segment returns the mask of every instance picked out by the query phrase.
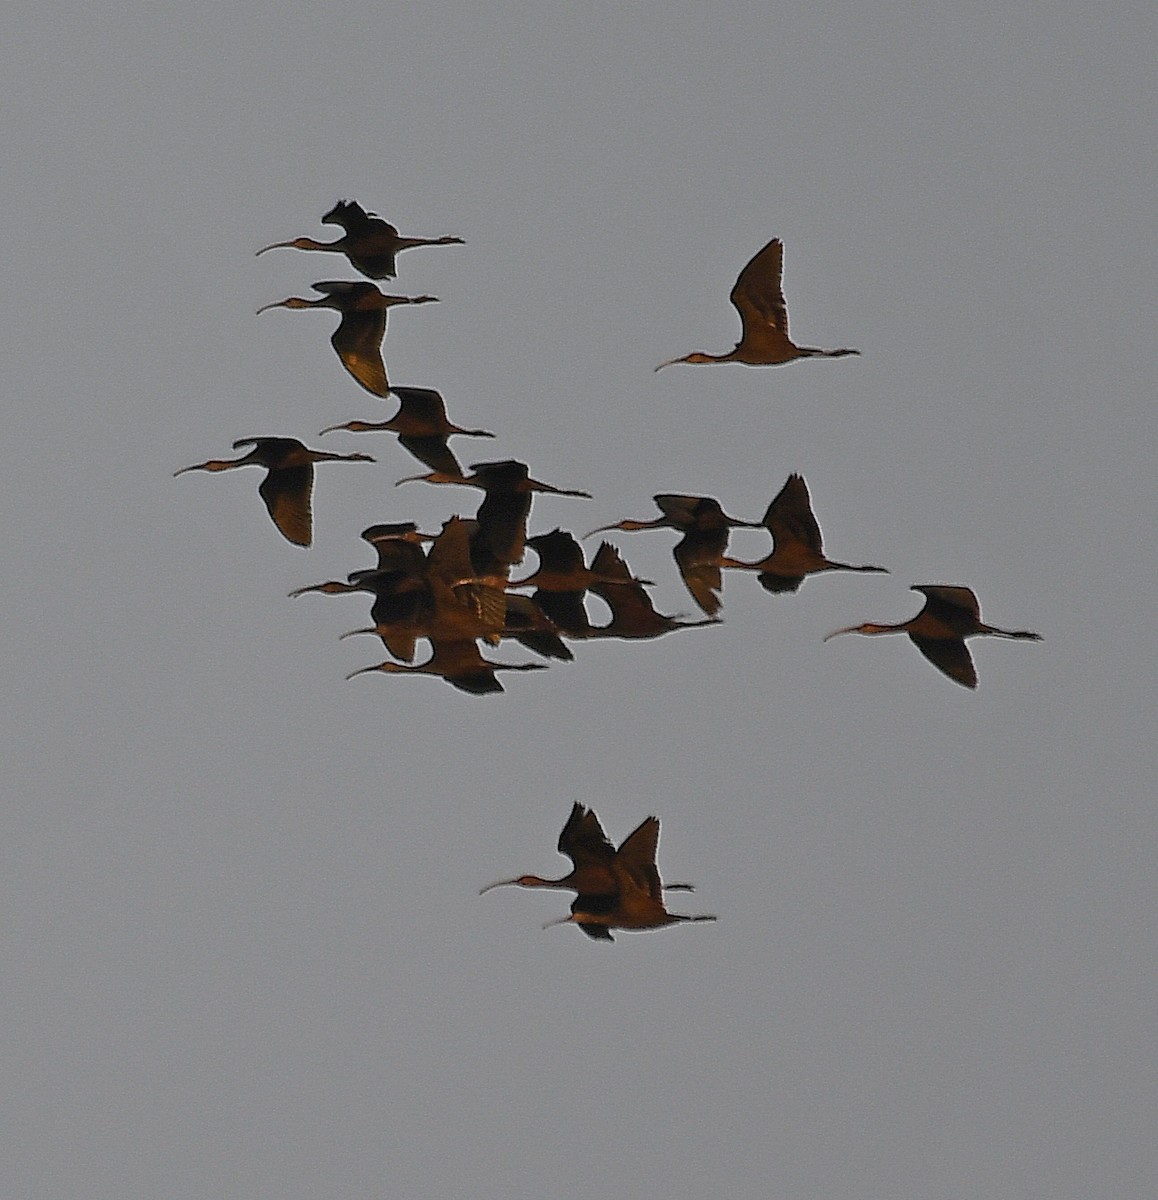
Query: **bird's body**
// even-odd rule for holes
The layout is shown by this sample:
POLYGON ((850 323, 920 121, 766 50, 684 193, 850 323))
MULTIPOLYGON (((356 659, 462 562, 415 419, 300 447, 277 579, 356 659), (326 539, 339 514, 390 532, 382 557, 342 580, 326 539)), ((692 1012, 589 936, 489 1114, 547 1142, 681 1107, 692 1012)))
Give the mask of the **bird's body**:
POLYGON ((388 309, 393 306, 436 302, 438 298, 430 296, 405 297, 385 294, 371 283, 344 281, 318 281, 311 286, 324 294, 316 299, 293 297, 263 306, 258 313, 277 307, 293 309, 328 308, 340 312, 341 320, 330 341, 346 371, 366 390, 379 397, 387 397, 390 387, 381 348, 386 329, 388 309))
POLYGON ((493 438, 495 434, 479 429, 466 429, 449 421, 442 396, 434 389, 419 387, 393 387, 389 390, 399 398, 400 408, 393 418, 383 422, 353 421, 328 427, 322 434, 338 430, 357 432, 383 431, 396 433, 402 446, 433 471, 449 475, 462 475, 462 468, 448 445, 447 437, 457 434, 479 437, 493 438))
POLYGON ((580 890, 571 907, 571 916, 548 924, 575 923, 590 937, 600 940, 612 940, 611 929, 648 930, 684 922, 716 921, 716 916, 676 914, 667 911, 662 896, 664 888, 656 864, 659 829, 659 820, 651 815, 623 841, 610 864, 614 887, 613 892, 580 890))
POLYGON ((837 570, 876 573, 889 573, 884 568, 868 565, 853 565, 829 560, 824 556, 821 531, 812 509, 806 482, 800 474, 792 474, 769 505, 762 522, 774 539, 774 551, 759 561, 747 562, 725 557, 719 560, 721 566, 758 572, 759 581, 766 590, 775 593, 796 591, 808 574, 837 570))
POLYGON ((719 594, 722 587, 720 563, 727 546, 731 527, 759 528, 757 523, 729 517, 715 498, 680 494, 658 494, 653 497, 662 515, 650 521, 628 519, 591 531, 595 533, 614 529, 629 531, 669 528, 682 532, 683 536, 673 550, 673 556, 685 584, 698 605, 709 616, 716 615, 721 605, 719 594))
POLYGON ((773 239, 753 257, 740 273, 730 294, 731 302, 738 312, 742 323, 741 339, 731 351, 719 355, 697 352, 662 363, 655 370, 681 362, 696 364, 734 362, 751 366, 778 365, 809 357, 841 357, 860 354, 858 350, 846 348, 829 350, 795 345, 789 338, 788 315, 782 288, 783 246, 779 239, 773 239))
POLYGON ((495 675, 500 670, 528 671, 545 669, 544 664, 536 663, 507 664, 493 662, 484 658, 473 638, 444 640, 431 638, 432 656, 428 661, 415 667, 393 662, 385 662, 352 672, 347 678, 376 671, 401 674, 425 674, 439 677, 459 690, 475 695, 504 692, 504 688, 495 675))
POLYGON ((396 255, 403 250, 419 246, 463 244, 463 238, 447 236, 435 238, 403 237, 393 225, 365 210, 357 202, 340 201, 321 219, 322 223, 340 225, 344 231, 343 236, 328 243, 305 237, 272 244, 257 251, 258 256, 274 248, 292 248, 310 251, 336 252, 344 254, 353 266, 369 279, 394 279, 396 272, 396 255))
POLYGON ((275 525, 287 540, 303 547, 312 543, 312 494, 315 463, 325 461, 375 461, 365 454, 344 455, 309 449, 297 439, 277 437, 239 439, 232 444, 235 450, 247 445, 254 447, 249 453, 237 460, 212 460, 181 469, 175 475, 196 470, 217 472, 247 465, 266 467, 268 474, 259 487, 259 492, 275 525))
POLYGON ((925 657, 952 680, 971 689, 977 686, 976 670, 964 639, 973 636, 984 635, 1020 640, 1041 641, 1041 635, 1028 631, 1009 631, 983 623, 980 618, 979 601, 968 587, 945 585, 915 585, 912 589, 926 596, 925 604, 916 616, 905 622, 893 625, 869 623, 839 629, 827 635, 826 640, 844 633, 879 634, 906 633, 925 657))

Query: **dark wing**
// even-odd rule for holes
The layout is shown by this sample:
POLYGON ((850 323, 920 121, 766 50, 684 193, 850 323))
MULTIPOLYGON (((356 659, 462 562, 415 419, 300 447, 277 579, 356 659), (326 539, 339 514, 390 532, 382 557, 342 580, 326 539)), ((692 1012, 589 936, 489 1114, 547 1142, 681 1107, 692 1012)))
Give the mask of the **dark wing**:
POLYGON ((531 496, 529 492, 488 490, 475 515, 479 525, 478 536, 480 543, 485 546, 499 563, 511 564, 520 562, 524 555, 527 518, 531 507, 531 496))
POLYGON ((566 573, 583 571, 586 567, 582 549, 572 534, 561 529, 556 530, 527 539, 527 543, 535 550, 540 562, 540 569, 552 572, 566 573))
POLYGON ((577 869, 591 862, 608 866, 615 857, 615 848, 606 835, 594 811, 575 803, 571 813, 560 835, 557 848, 559 852, 571 859, 577 869))
POLYGON ((404 663, 412 663, 414 658, 417 638, 417 634, 413 627, 405 628, 401 626, 396 629, 383 629, 379 631, 379 635, 388 652, 395 658, 404 663))
POLYGON ((798 591, 806 576, 793 576, 781 575, 770 572, 761 572, 758 576, 759 583, 765 590, 772 594, 791 593, 798 591))
POLYGON ((312 464, 307 463, 283 468, 271 469, 259 487, 259 492, 273 521, 281 533, 292 543, 308 547, 312 540, 311 498, 314 473, 312 464))
POLYGON ((531 597, 500 591, 504 606, 504 616, 503 637, 511 637, 542 657, 555 658, 564 661, 573 661, 573 653, 560 638, 558 629, 531 597))
POLYGON ((565 634, 583 634, 591 628, 589 618, 584 605, 582 591, 550 592, 540 589, 533 593, 533 598, 542 610, 565 634))
POLYGON ((445 435, 414 436, 410 435, 399 435, 399 443, 420 461, 436 472, 459 476, 463 474, 461 465, 449 447, 445 435))
POLYGON ((929 638, 909 633, 910 638, 924 656, 947 676, 962 685, 971 689, 977 687, 977 677, 975 667, 969 650, 964 640, 953 638, 929 638))
POLYGON ((762 522, 771 532, 778 548, 782 541, 801 543, 818 554, 822 554, 822 538, 820 528, 812 511, 809 494, 804 478, 798 474, 792 474, 767 509, 762 522))
POLYGON ((773 239, 751 259, 741 272, 730 294, 730 300, 739 313, 743 326, 745 340, 755 339, 788 344, 788 315, 781 285, 783 258, 783 247, 779 239, 773 239))
POLYGON ((475 695, 491 694, 505 691, 491 665, 483 658, 474 641, 455 638, 445 640, 432 638, 433 655, 424 668, 440 675, 450 684, 459 690, 475 695))
POLYGON ((350 311, 343 313, 341 322, 331 338, 331 342, 345 368, 359 384, 374 395, 385 398, 390 390, 381 348, 386 328, 386 309, 374 310, 350 311))
POLYGON ((972 590, 963 586, 935 585, 919 585, 912 589, 926 596, 926 608, 930 615, 947 623, 959 622, 961 613, 967 614, 976 622, 980 622, 980 609, 978 600, 972 590))
MULTIPOLYGON (((606 895, 602 894, 582 893, 577 895, 571 906, 571 913, 595 916, 612 913, 615 909, 618 898, 615 894, 606 895)), ((596 940, 614 941, 609 927, 605 924, 576 922, 587 936, 596 940)))
POLYGON ((637 888, 655 900, 662 902, 662 886, 656 863, 659 832, 659 820, 652 816, 647 818, 621 844, 615 858, 616 870, 625 874, 637 888))
POLYGON ((433 430, 441 430, 448 424, 447 420, 444 399, 436 390, 422 387, 401 387, 393 389, 400 402, 399 416, 405 415, 407 419, 427 425, 433 430))
POLYGON ((719 594, 723 586, 719 561, 726 548, 729 535, 727 528, 717 530, 695 531, 688 532, 673 549, 673 555, 685 584, 701 609, 709 616, 715 615, 721 606, 719 594))
POLYGON ((675 529, 686 529, 695 524, 697 507, 701 504, 701 497, 678 494, 657 494, 652 498, 675 529))

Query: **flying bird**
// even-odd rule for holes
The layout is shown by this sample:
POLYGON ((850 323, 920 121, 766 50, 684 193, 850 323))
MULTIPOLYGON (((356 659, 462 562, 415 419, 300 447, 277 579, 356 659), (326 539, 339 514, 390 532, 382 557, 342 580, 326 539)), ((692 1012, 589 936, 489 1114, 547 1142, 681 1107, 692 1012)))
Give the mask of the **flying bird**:
POLYGON ((916 585, 911 589, 926 596, 925 605, 915 617, 896 625, 868 623, 843 628, 828 634, 824 640, 846 633, 877 634, 906 633, 925 657, 952 680, 971 689, 977 686, 976 669, 964 639, 972 636, 985 635, 1021 640, 1041 641, 1041 635, 1028 631, 1009 631, 983 623, 980 618, 980 606, 975 594, 966 586, 916 585))
POLYGON ((415 667, 389 661, 363 668, 348 675, 347 680, 359 675, 374 672, 405 674, 426 674, 440 677, 457 689, 475 695, 500 693, 505 690, 495 675, 500 670, 528 671, 546 669, 545 664, 537 663, 505 664, 485 659, 473 638, 447 640, 431 639, 432 655, 428 661, 415 667))
MULTIPOLYGON (((559 853, 571 859, 574 868, 561 879, 550 880, 529 873, 490 884, 480 890, 480 895, 498 887, 515 885, 528 888, 550 888, 571 890, 585 894, 613 895, 619 888, 612 867, 618 852, 606 836, 594 811, 576 803, 560 835, 557 846, 559 853)), ((668 884, 666 889, 693 891, 693 886, 686 884, 668 884)))
POLYGON ((365 210, 357 202, 340 201, 321 219, 324 224, 340 225, 344 231, 343 236, 332 242, 320 242, 306 236, 269 245, 256 252, 258 256, 274 248, 293 248, 302 250, 343 253, 355 268, 370 279, 393 279, 396 273, 396 256, 400 251, 419 246, 464 244, 462 238, 449 236, 436 238, 403 237, 393 225, 365 210))
POLYGON ((841 357, 860 354, 859 350, 844 348, 830 350, 795 345, 789 338, 788 315, 781 284, 783 261, 783 247, 780 239, 773 239, 749 261, 738 277, 730 295, 731 302, 738 312, 742 323, 741 339, 731 351, 719 355, 697 352, 662 363, 655 370, 681 362, 694 364, 736 362, 751 366, 778 365, 809 357, 841 357))
POLYGON ((806 482, 800 474, 792 474, 768 506, 762 522, 774 539, 774 550, 759 561, 749 562, 723 557, 719 561, 723 567, 755 571, 762 586, 771 593, 796 592, 807 575, 832 570, 880 573, 888 573, 885 568, 868 565, 854 565, 831 561, 824 556, 821 531, 812 509, 806 482))
POLYGON ((684 922, 716 921, 716 916, 669 913, 664 906, 662 895, 663 886, 656 864, 659 829, 659 820, 651 815, 621 845, 610 865, 615 887, 613 893, 581 891, 571 906, 571 915, 543 926, 571 923, 577 924, 589 937, 600 940, 612 940, 611 929, 646 930, 684 922))
POLYGON ((610 530, 635 531, 662 528, 676 529, 684 535, 672 551, 684 583, 700 608, 709 616, 715 615, 721 606, 719 595, 722 587, 720 564, 728 543, 730 529, 738 527, 759 528, 759 523, 729 517, 715 498, 680 494, 657 494, 653 498, 663 515, 650 521, 627 519, 594 530, 586 536, 610 530))
POLYGON ((422 387, 391 387, 390 391, 401 401, 399 411, 386 422, 374 422, 354 420, 321 430, 322 435, 337 430, 356 432, 386 431, 396 433, 402 446, 434 472, 461 476, 462 468, 448 445, 448 437, 457 434, 479 437, 493 438, 495 434, 479 429, 466 429, 449 421, 443 397, 434 389, 422 387))
POLYGON ((370 456, 358 453, 345 455, 310 449, 296 439, 277 437, 243 438, 233 443, 234 450, 248 445, 254 448, 237 460, 211 460, 176 471, 175 476, 194 470, 219 472, 247 465, 257 465, 267 468, 268 474, 259 486, 259 492, 275 525, 287 540, 300 546, 310 546, 312 539, 312 521, 311 500, 314 477, 314 463, 326 461, 376 461, 370 456))
POLYGON ((390 389, 381 349, 386 329, 388 309, 393 306, 437 302, 437 298, 430 296, 405 297, 385 294, 371 283, 346 281, 318 281, 311 286, 323 296, 315 299, 292 297, 265 305, 258 310, 258 314, 276 307, 293 309, 326 308, 337 310, 341 315, 340 323, 331 338, 331 342, 343 366, 362 387, 376 396, 386 398, 390 389))

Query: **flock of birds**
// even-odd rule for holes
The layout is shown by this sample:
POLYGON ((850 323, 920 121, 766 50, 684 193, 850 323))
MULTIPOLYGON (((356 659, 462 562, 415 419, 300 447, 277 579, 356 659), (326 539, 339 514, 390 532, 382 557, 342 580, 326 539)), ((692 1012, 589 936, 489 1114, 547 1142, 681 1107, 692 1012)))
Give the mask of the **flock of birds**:
MULTIPOLYGON (((512 459, 474 463, 467 474, 449 446, 450 437, 494 438, 491 432, 452 423, 442 396, 432 388, 390 385, 382 350, 390 308, 436 302, 436 297, 391 295, 366 280, 324 280, 313 284, 317 298, 290 297, 258 309, 331 309, 341 316, 330 341, 345 371, 369 394, 398 401, 398 411, 385 421, 349 420, 320 432, 390 432, 429 471, 400 480, 478 488, 484 495, 473 516, 452 515, 438 532, 422 533, 414 522, 373 523, 360 534, 378 556, 375 565, 291 593, 370 594, 370 626, 350 633, 378 636, 391 658, 351 673, 428 674, 474 696, 504 691, 496 672, 544 670, 545 662, 498 663, 485 657, 480 647, 511 638, 542 659, 570 661, 574 642, 598 639, 652 639, 678 630, 719 623, 724 571, 751 571, 769 593, 795 592, 808 575, 831 571, 884 572, 886 568, 829 560, 803 475, 791 474, 758 523, 729 516, 713 497, 668 493, 654 495, 660 516, 605 524, 589 533, 670 529, 682 535, 672 551, 681 579, 703 616, 695 621, 660 613, 615 546, 604 540, 589 562, 576 535, 561 528, 528 537, 528 517, 535 493, 591 499, 589 493, 536 481, 525 463, 512 459), (732 528, 765 529, 772 539, 768 553, 753 562, 727 555, 732 528), (585 603, 588 592, 601 599, 611 620, 595 625, 585 603), (510 578, 530 546, 538 568, 519 580, 510 578), (430 658, 415 665, 417 641, 430 642, 430 658)), ((708 918, 667 913, 655 859, 660 823, 650 816, 615 850, 593 812, 576 804, 557 845, 575 863, 572 873, 554 882, 530 874, 503 883, 576 890, 570 920, 592 937, 609 940, 612 928, 640 929, 708 918)), ((783 245, 774 238, 742 269, 729 296, 741 319, 741 338, 727 354, 695 352, 658 365, 725 363, 780 365, 804 358, 854 356, 860 351, 799 346, 791 340, 782 285, 783 245)), ((292 437, 240 438, 232 448, 249 450, 238 459, 210 459, 178 471, 219 472, 254 464, 267 470, 258 491, 278 531, 295 545, 311 545, 314 468, 319 462, 374 462, 370 455, 314 450, 292 437)), ((979 635, 1039 641, 1036 632, 1003 629, 983 623, 976 595, 966 586, 915 585, 926 601, 916 616, 897 624, 861 623, 827 635, 906 633, 926 659, 956 683, 975 689, 978 676, 965 639, 979 635)), ((303 237, 263 247, 339 253, 371 281, 395 278, 398 253, 417 247, 463 243, 458 237, 410 238, 354 202, 339 201, 321 220, 341 227, 344 235, 329 243, 303 237)))

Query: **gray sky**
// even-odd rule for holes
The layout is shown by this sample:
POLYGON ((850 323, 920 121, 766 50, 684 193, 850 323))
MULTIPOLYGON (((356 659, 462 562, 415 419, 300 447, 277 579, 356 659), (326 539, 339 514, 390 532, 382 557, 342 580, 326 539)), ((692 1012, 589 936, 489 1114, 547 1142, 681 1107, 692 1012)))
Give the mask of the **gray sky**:
MULTIPOLYGON (((825 1200, 1057 1200, 1149 1196, 1158 1167, 1155 1143, 1154 472, 1154 17, 1145 4, 826 4, 782 14, 764 4, 580 5, 213 5, 26 5, 2 38, 6 240, 4 507, 4 810, 0 878, 6 1196, 105 1200, 591 1197, 825 1200), (333 435, 319 444, 376 454, 379 463, 319 470, 313 550, 279 539, 255 494, 260 472, 170 477, 248 435, 315 436, 324 425, 393 412, 347 379, 328 345, 333 317, 255 309, 351 271, 339 256, 252 252, 282 237, 337 235, 316 222, 338 197, 355 197, 411 234, 460 234, 466 246, 404 254, 395 290, 439 295, 442 304, 394 314, 385 348, 393 382, 440 388, 454 417, 500 436, 456 445, 465 461, 518 456, 537 477, 596 497, 535 500, 532 532, 648 516, 653 491, 711 493, 734 514, 756 519, 791 470, 805 474, 833 557, 891 566, 891 576, 822 575, 782 598, 729 577, 722 625, 646 643, 579 646, 575 663, 507 680, 507 695, 475 700, 431 679, 343 678, 381 656, 369 640, 336 640, 367 617, 362 601, 285 594, 369 564, 365 524, 474 511, 475 492, 392 483, 417 468, 391 437, 333 435), (721 920, 598 944, 541 922, 567 913, 567 895, 476 889, 517 872, 564 873, 553 844, 574 800, 594 806, 616 841, 652 811, 663 820, 660 869, 699 888, 673 906, 721 920), (773 235, 786 243, 785 289, 799 341, 860 347, 864 357, 771 368, 652 366, 691 349, 727 351, 739 329, 726 297, 739 268, 773 235), (990 622, 1042 632, 1042 645, 974 641, 981 688, 970 694, 936 673, 904 638, 820 640, 837 625, 912 616, 929 581, 972 585, 990 622)), ((616 539, 665 612, 690 611, 663 532, 616 539)), ((753 531, 732 545, 754 559, 766 540, 753 531)))

